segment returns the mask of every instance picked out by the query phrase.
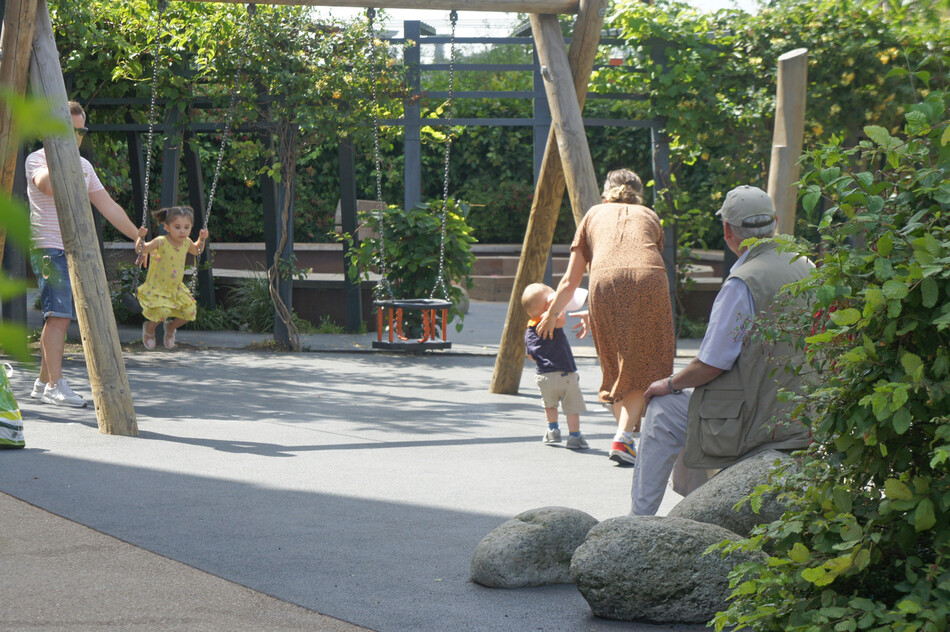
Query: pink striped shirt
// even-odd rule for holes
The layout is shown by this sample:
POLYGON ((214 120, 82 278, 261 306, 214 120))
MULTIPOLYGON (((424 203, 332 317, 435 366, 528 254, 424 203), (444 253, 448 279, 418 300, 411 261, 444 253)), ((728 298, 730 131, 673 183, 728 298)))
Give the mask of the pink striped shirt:
MULTIPOLYGON (((31 233, 34 248, 47 248, 64 249, 60 226, 53 196, 44 193, 35 185, 34 178, 39 171, 47 168, 47 161, 44 148, 30 154, 25 161, 25 168, 27 180, 27 189, 30 211, 31 233)), ((93 193, 104 189, 91 164, 87 159, 80 157, 81 164, 85 179, 88 192, 93 193)))

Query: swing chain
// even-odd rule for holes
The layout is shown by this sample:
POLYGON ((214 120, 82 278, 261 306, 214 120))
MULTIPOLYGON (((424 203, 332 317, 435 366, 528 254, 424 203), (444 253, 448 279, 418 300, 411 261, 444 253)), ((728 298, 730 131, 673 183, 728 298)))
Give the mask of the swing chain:
MULTIPOLYGON (((148 208, 149 188, 152 153, 151 149, 154 133, 154 121, 157 97, 157 85, 160 49, 160 41, 163 31, 165 13, 167 6, 166 0, 158 0, 158 15, 154 42, 152 83, 149 116, 149 125, 146 148, 146 161, 144 177, 142 228, 148 228, 148 208)), ((141 256, 142 245, 140 245, 137 254, 141 256)))
POLYGON ((435 298, 437 290, 441 289, 443 298, 448 301, 448 294, 444 279, 445 242, 447 230, 449 183, 450 153, 452 138, 452 130, 451 126, 453 114, 454 78, 456 59, 456 48, 455 41, 458 16, 457 11, 452 10, 450 14, 451 25, 448 100, 446 111, 446 133, 444 161, 443 193, 441 215, 439 263, 437 281, 430 294, 430 298, 435 298))
MULTIPOLYGON (((224 129, 219 147, 215 170, 213 177, 207 205, 204 214, 202 229, 207 229, 222 166, 227 142, 231 132, 234 111, 239 97, 239 81, 248 60, 247 52, 253 17, 256 13, 256 4, 247 4, 247 22, 237 64, 236 64, 232 80, 232 90, 230 96, 229 106, 226 115, 224 129)), ((196 292, 200 259, 206 245, 206 241, 200 241, 195 258, 195 269, 190 280, 189 287, 193 297, 196 292)))
POLYGON ((376 8, 367 9, 369 45, 369 62, 371 74, 374 143, 375 179, 377 205, 376 212, 378 232, 380 280, 377 285, 377 294, 386 293, 382 298, 395 299, 389 281, 387 264, 385 254, 385 238, 384 205, 382 199, 382 174, 380 144, 379 108, 377 82, 377 75, 375 41, 376 39, 374 21, 376 14, 376 8))

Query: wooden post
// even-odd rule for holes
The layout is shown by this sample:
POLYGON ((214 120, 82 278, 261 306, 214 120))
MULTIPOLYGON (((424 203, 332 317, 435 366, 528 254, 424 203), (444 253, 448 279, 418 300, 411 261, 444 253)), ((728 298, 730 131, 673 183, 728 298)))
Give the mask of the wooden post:
POLYGON ((768 185, 768 191, 776 211, 779 233, 790 235, 794 234, 798 194, 796 183, 799 178, 798 160, 802 151, 806 94, 808 50, 801 48, 786 53, 778 58, 776 111, 768 185))
MULTIPOLYGON (((7 0, 4 7, 2 35, 0 35, 0 49, 2 56, 0 63, 0 85, 20 95, 25 94, 33 39, 36 8, 36 0, 7 0)), ((17 146, 13 143, 11 113, 9 109, 0 104, 0 186, 3 192, 9 195, 12 191, 18 156, 17 146)), ((5 231, 0 230, 0 259, 2 259, 5 242, 5 231)))
MULTIPOLYGON (((100 432, 108 434, 137 435, 138 430, 106 277, 96 238, 91 207, 75 139, 71 136, 66 138, 50 138, 43 140, 72 283, 79 324, 100 432)), ((38 0, 32 58, 30 64, 30 79, 35 93, 45 96, 51 102, 55 115, 72 126, 67 104, 68 100, 46 0, 38 0)))
MULTIPOLYGON (((537 183, 518 267, 490 387, 490 392, 511 394, 518 393, 525 357, 523 338, 527 317, 520 300, 522 292, 528 284, 539 281, 543 275, 565 189, 565 175, 556 140, 556 134, 553 124, 550 129, 537 183)), ((579 13, 575 24, 568 56, 578 108, 583 106, 606 12, 607 0, 582 0, 579 13)))
POLYGON ((600 202, 598 188, 576 91, 573 83, 569 61, 557 16, 531 14, 530 19, 552 116, 552 125, 556 133, 556 138, 575 221, 579 223, 589 208, 600 202))

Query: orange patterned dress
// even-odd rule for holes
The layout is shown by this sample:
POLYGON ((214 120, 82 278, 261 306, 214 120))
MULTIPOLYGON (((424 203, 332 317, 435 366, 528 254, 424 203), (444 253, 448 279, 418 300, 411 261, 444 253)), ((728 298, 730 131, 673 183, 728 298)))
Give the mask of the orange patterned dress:
POLYGON ((629 392, 645 390, 653 381, 671 376, 675 351, 675 338, 668 278, 662 257, 664 235, 658 216, 654 211, 641 205, 606 203, 592 207, 579 225, 571 249, 583 257, 589 265, 589 302, 592 336, 603 373, 603 381, 598 393, 600 401, 610 403, 622 400, 629 392))

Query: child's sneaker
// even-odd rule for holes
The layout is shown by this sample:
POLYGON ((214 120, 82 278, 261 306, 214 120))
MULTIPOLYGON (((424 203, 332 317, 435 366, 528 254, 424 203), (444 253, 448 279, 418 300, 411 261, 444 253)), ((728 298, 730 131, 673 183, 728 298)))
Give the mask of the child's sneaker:
POLYGON ((589 449, 589 444, 585 439, 582 434, 575 436, 569 435, 566 441, 565 447, 568 449, 589 449))
POLYGON ((37 378, 34 383, 30 396, 33 399, 42 399, 46 386, 46 384, 37 378))
POLYGON ((635 464, 636 460, 637 452, 633 441, 628 442, 624 441, 614 441, 609 454, 609 458, 621 465, 625 463, 631 464, 635 464))
POLYGON ((543 443, 548 444, 556 444, 562 442, 561 433, 559 428, 556 428, 547 430, 543 438, 543 443))

